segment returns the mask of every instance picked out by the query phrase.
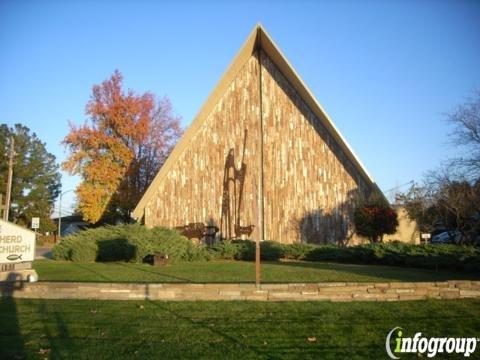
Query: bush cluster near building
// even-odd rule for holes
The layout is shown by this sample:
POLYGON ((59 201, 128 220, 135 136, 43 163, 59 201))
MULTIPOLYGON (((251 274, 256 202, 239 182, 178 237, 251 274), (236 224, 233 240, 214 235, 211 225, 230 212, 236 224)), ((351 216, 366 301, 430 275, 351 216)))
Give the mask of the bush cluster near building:
MULTIPOLYGON (((140 263, 147 262, 154 253, 167 253, 171 262, 204 261, 219 259, 252 261, 255 257, 255 242, 247 240, 224 241, 211 246, 197 245, 174 230, 156 227, 151 230, 139 224, 130 225, 110 226, 87 230, 68 237, 54 247, 53 252, 54 259, 78 262, 89 262, 124 261, 140 263)), ((329 261, 359 264, 373 264, 434 269, 452 269, 467 271, 480 271, 480 248, 472 246, 442 245, 417 245, 398 242, 388 243, 374 243, 349 247, 334 245, 317 245, 301 243, 283 244, 273 241, 263 241, 261 245, 261 260, 272 261, 283 259, 314 261, 329 261)))
POLYGON ((85 230, 65 238, 53 248, 53 258, 78 262, 113 261, 125 261, 141 263, 146 261, 153 253, 166 253, 172 261, 190 261, 208 259, 209 255, 207 248, 203 246, 197 246, 188 239, 173 230, 158 227, 150 229, 137 224, 129 225, 108 226, 85 230))

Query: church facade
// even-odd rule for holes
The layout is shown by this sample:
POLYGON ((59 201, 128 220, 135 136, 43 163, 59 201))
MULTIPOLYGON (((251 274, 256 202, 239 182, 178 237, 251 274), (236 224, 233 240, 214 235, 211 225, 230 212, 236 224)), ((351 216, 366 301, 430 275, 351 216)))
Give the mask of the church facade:
POLYGON ((133 212, 134 217, 144 222, 147 227, 159 226, 176 227, 192 223, 202 223, 219 228, 217 237, 225 239, 244 238, 279 241, 283 243, 304 242, 322 243, 344 241, 351 237, 353 214, 356 204, 374 192, 380 191, 331 120, 263 28, 257 25, 212 93, 163 166, 133 212))

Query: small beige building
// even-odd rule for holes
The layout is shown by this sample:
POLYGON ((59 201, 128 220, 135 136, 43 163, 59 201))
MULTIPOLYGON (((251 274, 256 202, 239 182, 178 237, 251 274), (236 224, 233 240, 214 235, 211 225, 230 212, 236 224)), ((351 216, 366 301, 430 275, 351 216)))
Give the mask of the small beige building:
POLYGON ((398 216, 399 225, 395 234, 389 235, 384 235, 384 242, 397 241, 414 244, 420 244, 420 233, 418 229, 417 223, 409 218, 407 212, 404 207, 400 206, 394 206, 398 216))

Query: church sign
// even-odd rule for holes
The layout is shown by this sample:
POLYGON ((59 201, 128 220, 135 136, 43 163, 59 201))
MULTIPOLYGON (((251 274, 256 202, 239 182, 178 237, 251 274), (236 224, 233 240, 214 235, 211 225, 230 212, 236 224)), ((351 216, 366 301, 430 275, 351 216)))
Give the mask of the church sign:
POLYGON ((11 263, 16 263, 33 261, 35 256, 35 233, 27 229, 6 221, 0 220, 0 264, 11 263))

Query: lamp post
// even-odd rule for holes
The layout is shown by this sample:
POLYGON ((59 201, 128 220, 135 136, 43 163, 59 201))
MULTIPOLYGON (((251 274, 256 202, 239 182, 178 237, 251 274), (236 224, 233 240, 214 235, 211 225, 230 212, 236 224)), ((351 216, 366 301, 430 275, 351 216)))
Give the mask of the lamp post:
POLYGON ((61 208, 62 202, 62 196, 67 193, 73 191, 73 189, 69 189, 61 193, 59 199, 59 207, 58 224, 58 242, 60 242, 61 238, 61 220, 62 216, 61 212, 62 206, 61 208))

